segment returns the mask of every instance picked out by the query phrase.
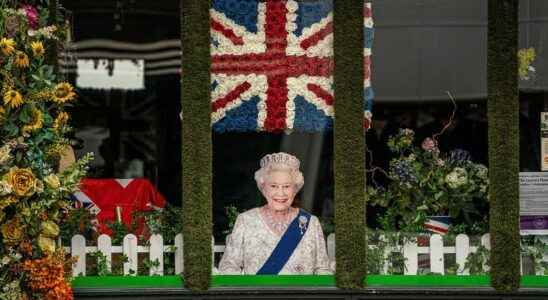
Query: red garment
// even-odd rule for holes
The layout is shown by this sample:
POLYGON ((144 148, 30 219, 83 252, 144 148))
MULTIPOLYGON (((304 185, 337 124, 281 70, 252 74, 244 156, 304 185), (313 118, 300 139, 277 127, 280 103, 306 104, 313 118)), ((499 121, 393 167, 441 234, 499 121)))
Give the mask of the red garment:
MULTIPOLYGON (((82 179, 80 189, 83 195, 77 197, 86 196, 98 209, 97 217, 98 225, 98 231, 101 233, 112 234, 112 231, 105 225, 109 222, 116 222, 116 207, 121 207, 121 221, 129 228, 131 228, 133 212, 144 212, 165 207, 166 200, 146 178, 138 178, 136 179, 126 179, 130 182, 125 187, 119 182, 123 183, 124 179, 82 179)), ((142 219, 137 221, 138 227, 134 233, 138 235, 142 233, 144 226, 144 222, 142 219)))

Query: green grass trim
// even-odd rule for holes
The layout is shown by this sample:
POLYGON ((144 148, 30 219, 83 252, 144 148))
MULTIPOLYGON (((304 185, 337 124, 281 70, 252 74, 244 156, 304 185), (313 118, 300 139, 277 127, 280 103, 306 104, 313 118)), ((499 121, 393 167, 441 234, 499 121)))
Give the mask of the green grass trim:
MULTIPOLYGON (((409 287, 418 288, 484 288, 490 286, 490 277, 485 275, 476 276, 432 275, 368 275, 366 285, 371 288, 409 287)), ((335 278, 331 275, 305 275, 301 276, 291 275, 269 276, 271 275, 253 276, 215 275, 212 281, 212 287, 220 288, 225 287, 310 287, 335 287, 335 278)), ((91 277, 76 277, 72 283, 73 288, 179 288, 183 286, 183 279, 178 276, 115 276, 91 277)), ((523 288, 543 288, 548 289, 548 276, 523 276, 521 283, 523 288)))
POLYGON ((518 47, 518 0, 489 0, 488 5, 488 90, 489 162, 489 176, 491 252, 491 268, 492 284, 494 288, 500 291, 513 291, 520 287, 520 247, 519 224, 519 130, 518 69, 517 53, 518 47))
POLYGON ((161 288, 179 288, 183 287, 183 281, 181 276, 101 276, 103 277, 95 276, 87 276, 85 277, 75 277, 72 282, 72 287, 75 288, 144 288, 148 287, 161 288))
POLYGON ((334 21, 334 85, 335 97, 334 106, 336 114, 334 122, 334 168, 335 188, 334 192, 336 245, 336 283, 339 288, 352 289, 363 287, 363 279, 367 274, 366 257, 366 231, 365 214, 366 202, 364 190, 365 142, 363 124, 363 70, 363 47, 364 43, 363 24, 363 0, 334 1, 333 17, 334 21))
POLYGON ((186 287, 193 290, 206 290, 210 283, 212 259, 211 245, 212 227, 212 148, 210 120, 211 116, 210 99, 210 46, 209 17, 210 1, 202 0, 182 0, 181 15, 182 63, 182 101, 183 120, 182 125, 182 174, 184 255, 186 287))

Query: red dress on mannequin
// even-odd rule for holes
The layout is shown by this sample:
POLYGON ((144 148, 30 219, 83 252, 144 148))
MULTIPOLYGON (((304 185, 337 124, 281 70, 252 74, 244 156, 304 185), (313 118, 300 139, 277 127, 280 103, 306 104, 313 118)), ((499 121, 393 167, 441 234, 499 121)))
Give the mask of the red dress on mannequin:
MULTIPOLYGON (((81 192, 75 194, 76 198, 83 203, 87 203, 96 214, 98 223, 98 229, 99 233, 112 234, 111 230, 107 227, 107 223, 112 222, 116 222, 116 207, 120 207, 121 211, 121 221, 129 228, 131 228, 133 212, 144 212, 165 207, 166 200, 146 178, 137 178, 135 179, 82 179, 80 187, 81 192)), ((144 226, 143 220, 137 220, 138 227, 135 233, 137 235, 142 233, 144 226)))

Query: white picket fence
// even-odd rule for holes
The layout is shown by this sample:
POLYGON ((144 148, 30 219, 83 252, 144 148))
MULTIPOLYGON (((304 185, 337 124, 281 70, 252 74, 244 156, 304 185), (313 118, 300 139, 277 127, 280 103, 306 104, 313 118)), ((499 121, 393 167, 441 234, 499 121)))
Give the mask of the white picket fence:
MULTIPOLYGON (((136 275, 138 267, 138 253, 147 253, 151 262, 158 262, 150 266, 149 275, 164 275, 164 253, 174 253, 175 274, 183 273, 183 234, 176 235, 174 245, 164 245, 162 235, 152 235, 147 246, 141 246, 137 244, 138 239, 135 235, 129 234, 124 237, 122 245, 112 245, 109 235, 100 235, 97 241, 97 246, 86 246, 86 241, 83 235, 76 235, 71 238, 71 247, 65 247, 65 251, 77 260, 73 267, 73 276, 86 276, 86 255, 99 251, 106 258, 107 270, 111 272, 112 264, 112 254, 122 254, 128 259, 123 264, 123 275, 136 275)), ((430 237, 429 247, 418 246, 416 242, 409 242, 403 245, 403 255, 405 259, 405 275, 412 275, 417 274, 419 267, 419 254, 429 254, 430 262, 430 272, 444 274, 445 270, 444 254, 454 254, 459 268, 457 275, 468 275, 469 271, 463 268, 468 254, 475 252, 478 247, 470 245, 470 240, 468 236, 463 234, 458 235, 453 246, 444 246, 442 236, 435 234, 430 237)), ((335 234, 330 234, 327 239, 327 249, 330 260, 334 263, 335 255, 335 234)), ((490 250, 490 243, 489 234, 481 236, 481 245, 490 250)), ((225 245, 215 245, 212 238, 213 255, 224 252, 225 245)), ((386 248, 386 254, 395 250, 386 248)), ((384 269, 386 274, 388 266, 387 262, 384 269)), ((217 270, 213 266, 214 273, 217 270)))

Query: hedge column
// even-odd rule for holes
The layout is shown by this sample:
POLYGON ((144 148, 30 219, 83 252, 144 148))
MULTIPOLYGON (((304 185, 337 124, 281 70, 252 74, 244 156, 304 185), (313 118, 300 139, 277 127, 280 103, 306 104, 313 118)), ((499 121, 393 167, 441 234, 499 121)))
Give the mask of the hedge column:
POLYGON ((335 65, 334 78, 335 97, 334 148, 335 203, 336 259, 336 285, 340 288, 350 289, 363 287, 364 277, 367 271, 366 266, 366 236, 364 178, 365 154, 365 144, 363 122, 364 117, 363 96, 364 65, 363 54, 364 41, 363 18, 364 0, 348 0, 342 1, 336 0, 334 4, 334 61, 335 65))
POLYGON ((488 31, 488 112, 489 136, 490 222, 491 244, 491 274, 492 286, 496 289, 502 291, 513 291, 519 287, 520 277, 519 196, 519 136, 518 72, 517 54, 518 38, 518 0, 489 0, 488 31))
POLYGON ((184 281, 186 287, 195 290, 206 290, 209 286, 211 274, 212 254, 211 242, 212 232, 212 149, 210 119, 210 47, 209 16, 210 0, 181 0, 182 70, 182 145, 183 211, 184 263, 184 281))

